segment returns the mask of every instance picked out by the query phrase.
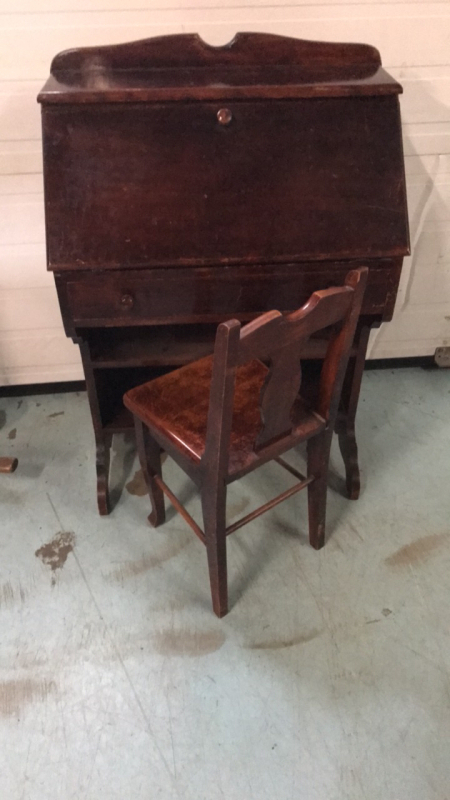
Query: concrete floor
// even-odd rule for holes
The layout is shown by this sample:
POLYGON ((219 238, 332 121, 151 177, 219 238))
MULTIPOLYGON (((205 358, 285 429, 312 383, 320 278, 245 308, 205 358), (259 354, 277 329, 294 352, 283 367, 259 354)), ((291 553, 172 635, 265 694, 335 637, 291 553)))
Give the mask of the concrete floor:
MULTIPOLYGON (((301 493, 231 537, 229 547, 231 613, 221 622, 211 613, 205 551, 180 518, 170 511, 167 524, 155 532, 146 525, 147 506, 130 442, 117 438, 111 476, 119 500, 110 518, 98 518, 94 499, 93 450, 88 406, 84 393, 0 399, 0 453, 19 456, 19 471, 0 478, 1 531, 0 788, 1 800, 219 800, 292 800, 447 800, 450 796, 450 602, 450 371, 399 370, 365 373, 358 425, 364 490, 358 503, 349 502, 338 493, 343 471, 337 448, 333 451, 327 546, 318 554, 307 545, 306 495, 301 493)), ((291 480, 275 463, 230 488, 230 519, 243 514, 291 480)), ((164 475, 195 515, 200 510, 190 484, 174 464, 166 460, 164 475)), ((300 465, 302 453, 291 456, 300 465)))

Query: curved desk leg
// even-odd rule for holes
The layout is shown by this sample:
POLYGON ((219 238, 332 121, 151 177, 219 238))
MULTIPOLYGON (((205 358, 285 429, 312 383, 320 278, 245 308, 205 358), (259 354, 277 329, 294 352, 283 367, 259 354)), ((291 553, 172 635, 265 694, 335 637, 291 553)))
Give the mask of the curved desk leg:
POLYGON ((79 344, 86 381, 86 386, 94 431, 96 448, 97 505, 100 516, 109 515, 111 508, 109 489, 109 479, 110 453, 112 441, 112 433, 104 430, 100 408, 99 392, 100 386, 94 374, 90 353, 89 343, 82 338, 75 338, 74 342, 79 344))
POLYGON ((346 485, 349 498, 354 500, 358 499, 360 492, 360 473, 358 461, 358 453, 355 429, 355 421, 368 341, 371 326, 364 324, 357 329, 355 340, 358 349, 356 356, 350 358, 348 365, 343 387, 336 427, 341 452, 344 462, 346 474, 346 485))
POLYGON ((108 515, 111 510, 109 491, 109 481, 110 453, 112 441, 112 434, 100 434, 96 433, 96 463, 97 485, 97 499, 99 515, 108 515))
POLYGON ((343 429, 339 429, 338 433, 339 445, 346 471, 346 486, 348 497, 353 500, 358 499, 360 492, 360 473, 358 461, 358 451, 356 439, 355 429, 346 424, 343 429))
POLYGON ((162 478, 161 463, 161 454, 160 447, 151 435, 147 427, 143 424, 141 420, 136 417, 134 419, 137 446, 140 463, 148 491, 152 509, 148 519, 150 523, 153 527, 157 527, 165 522, 165 509, 164 494, 160 486, 155 480, 155 476, 162 478))

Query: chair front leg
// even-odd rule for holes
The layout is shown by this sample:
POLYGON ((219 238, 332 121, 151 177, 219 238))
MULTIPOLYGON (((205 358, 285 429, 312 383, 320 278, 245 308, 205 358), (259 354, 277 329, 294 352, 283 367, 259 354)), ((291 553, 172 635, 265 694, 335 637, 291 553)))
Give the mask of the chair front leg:
POLYGON ((203 484, 201 496, 205 538, 209 571, 213 610, 218 617, 226 616, 228 609, 227 563, 226 546, 226 485, 222 481, 215 485, 203 484))
POLYGON ((159 444, 154 440, 146 426, 136 417, 134 417, 136 436, 136 441, 140 463, 149 495, 152 507, 152 511, 148 518, 149 522, 153 527, 157 527, 165 522, 165 515, 164 494, 161 488, 154 480, 155 475, 161 476, 162 472, 161 463, 161 456, 159 444))
POLYGON ((326 518, 327 484, 329 460, 332 436, 332 427, 307 441, 307 476, 315 475, 315 480, 308 485, 308 505, 309 527, 309 537, 311 546, 318 551, 325 545, 325 524, 326 518))

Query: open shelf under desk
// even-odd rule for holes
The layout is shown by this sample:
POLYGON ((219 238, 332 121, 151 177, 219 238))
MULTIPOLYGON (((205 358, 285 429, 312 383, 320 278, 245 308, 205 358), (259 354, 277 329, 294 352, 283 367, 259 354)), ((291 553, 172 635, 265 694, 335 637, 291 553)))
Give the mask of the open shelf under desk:
MULTIPOLYGON (((127 390, 152 379, 173 368, 186 364, 213 352, 216 325, 162 326, 161 327, 92 329, 83 332, 83 337, 89 341, 91 362, 96 376, 95 381, 102 427, 105 432, 114 433, 126 432, 133 429, 133 417, 123 404, 123 396, 127 390)), ((309 340, 301 357, 312 366, 304 364, 305 390, 312 369, 320 372, 319 361, 323 359, 329 342, 324 337, 309 340)))
POLYGON ((92 364, 95 369, 105 369, 117 367, 144 367, 181 366, 210 354, 213 350, 216 325, 175 325, 171 326, 160 326, 129 328, 91 329, 88 334, 92 364))
POLYGON ((104 425, 104 431, 111 433, 124 433, 134 429, 133 417, 130 411, 122 405, 122 408, 118 407, 113 413, 110 420, 104 425))
MULTIPOLYGON (((217 325, 181 325, 126 328, 90 329, 86 337, 89 341, 92 366, 96 369, 106 369, 122 367, 178 367, 211 354, 214 347, 214 341, 217 325)), ((323 359, 326 353, 328 342, 325 338, 312 338, 306 344, 301 356, 306 359, 323 359)))

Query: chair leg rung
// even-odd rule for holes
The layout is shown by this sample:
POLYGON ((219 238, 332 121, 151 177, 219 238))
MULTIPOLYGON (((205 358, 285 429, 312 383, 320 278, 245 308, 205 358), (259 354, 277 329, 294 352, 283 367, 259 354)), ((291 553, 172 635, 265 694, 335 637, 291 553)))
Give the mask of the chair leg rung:
POLYGON ((189 525, 204 545, 205 543, 205 537, 204 533, 192 517, 178 499, 172 492, 162 479, 159 476, 155 475, 154 480, 183 518, 189 525))
POLYGON ((277 457, 273 459, 276 462, 300 481, 306 480, 306 477, 302 474, 280 457, 277 457))
POLYGON ((274 498, 247 515, 238 520, 227 528, 225 532, 227 536, 234 532, 238 529, 259 516, 277 505, 296 493, 300 491, 316 479, 312 475, 274 498))

